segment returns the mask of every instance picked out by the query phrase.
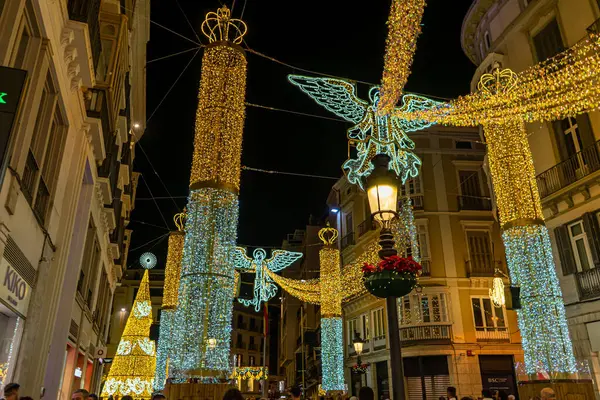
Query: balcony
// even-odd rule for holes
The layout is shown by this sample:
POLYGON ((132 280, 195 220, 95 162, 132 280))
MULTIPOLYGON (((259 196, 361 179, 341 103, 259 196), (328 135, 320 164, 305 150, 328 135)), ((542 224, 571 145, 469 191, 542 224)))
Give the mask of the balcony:
POLYGON ((462 195, 457 196, 459 210, 484 211, 490 211, 492 208, 491 204, 491 200, 487 198, 472 196, 462 195))
POLYGON ((355 237, 354 232, 351 232, 342 237, 341 246, 342 250, 343 250, 349 246, 355 244, 355 237))
POLYGON ((424 199, 423 195, 411 195, 411 199, 414 211, 415 210, 423 210, 424 208, 424 199))
POLYGON ((244 342, 238 342, 240 341, 236 342, 235 347, 238 349, 245 350, 246 348, 246 343, 244 342))
POLYGON ((536 178, 541 199, 544 198, 568 186, 600 169, 599 141, 594 144, 575 154, 566 160, 539 174, 536 178))
POLYGON ((510 342, 510 333, 507 327, 476 327, 476 340, 479 342, 510 342))
POLYGON ((376 229, 376 223, 370 218, 369 218, 364 221, 358 225, 358 235, 359 239, 361 237, 368 232, 376 229))
POLYGON ((493 277, 496 269, 505 272, 504 265, 502 261, 494 261, 490 255, 474 255, 471 260, 465 261, 465 265, 468 277, 493 277))
POLYGON ((236 325, 236 329, 246 330, 247 329, 247 325, 244 323, 239 323, 236 325))
POLYGON ((580 299, 585 300, 593 298, 600 297, 600 268, 593 268, 586 271, 576 273, 576 278, 579 291, 580 299))
POLYGON ((248 345, 248 350, 253 351, 258 351, 258 347, 257 344, 252 343, 248 345))
POLYGON ((451 343, 452 336, 450 324, 442 325, 439 324, 435 325, 421 325, 406 327, 400 327, 400 338, 402 346, 409 346, 427 343, 428 344, 447 344, 451 343))
POLYGON ((385 335, 381 335, 373 338, 373 350, 376 351, 380 350, 385 349, 386 345, 386 337, 385 335))

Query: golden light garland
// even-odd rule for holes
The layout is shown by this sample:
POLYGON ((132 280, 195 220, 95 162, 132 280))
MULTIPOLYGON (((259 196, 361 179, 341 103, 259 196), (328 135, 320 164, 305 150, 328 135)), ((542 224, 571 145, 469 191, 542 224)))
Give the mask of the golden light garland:
POLYGON ((184 225, 185 213, 179 213, 174 218, 178 231, 172 232, 169 237, 168 242, 168 250, 165 271, 164 289, 162 307, 164 309, 174 309, 177 305, 179 284, 181 271, 181 262, 183 254, 184 238, 184 225))
POLYGON ((388 35, 386 43, 386 51, 384 59, 384 69, 378 107, 378 112, 382 115, 391 113, 398 101, 406 84, 416 47, 417 38, 421 32, 421 21, 425 5, 425 0, 393 0, 388 21, 388 35))
POLYGON ((424 120, 434 123, 461 126, 475 126, 488 123, 504 123, 510 120, 518 120, 528 122, 560 120, 570 116, 599 109, 600 103, 600 35, 594 34, 565 51, 539 64, 533 66, 517 74, 498 69, 486 78, 481 80, 477 92, 427 110, 420 110, 409 112, 395 112, 396 116, 409 120, 424 120), (503 87, 504 92, 496 93, 497 87, 503 87))
POLYGON ((341 283, 340 254, 339 249, 332 247, 338 236, 338 231, 328 225, 319 231, 319 237, 325 245, 319 252, 320 266, 320 274, 321 314, 322 318, 337 317, 341 316, 341 294, 343 290, 341 283))
POLYGON ((149 277, 148 270, 145 270, 138 292, 128 319, 101 395, 102 397, 131 395, 137 399, 149 399, 152 394, 156 363, 155 346, 154 341, 149 339, 150 329, 152 322, 152 312, 149 288, 149 277))
POLYGON ((242 50, 229 42, 215 42, 213 46, 206 48, 203 58, 198 110, 196 114, 196 119, 193 160, 190 181, 190 189, 197 189, 207 187, 221 188, 237 193, 239 189, 241 166, 241 157, 242 139, 245 116, 246 59, 242 50), (227 88, 226 95, 223 88, 227 88))
POLYGON ((268 379, 268 368, 263 366, 243 366, 241 367, 235 367, 231 375, 231 379, 238 380, 257 380, 268 379))

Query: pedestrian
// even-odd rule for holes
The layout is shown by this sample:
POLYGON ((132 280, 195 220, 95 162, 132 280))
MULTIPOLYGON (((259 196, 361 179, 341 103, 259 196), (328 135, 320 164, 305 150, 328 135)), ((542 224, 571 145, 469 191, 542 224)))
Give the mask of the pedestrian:
POLYGON ((447 388, 447 399, 450 400, 458 400, 457 393, 457 391, 455 387, 450 386, 450 387, 447 388))
POLYGON ((152 400, 166 400, 166 396, 162 393, 158 392, 152 395, 152 400))
POLYGON ((351 396, 349 400, 358 400, 358 397, 354 396, 351 396))
POLYGON ((484 389, 483 391, 482 389, 482 394, 483 400, 493 400, 492 394, 490 390, 486 389, 484 389))
POLYGON ((20 385, 17 383, 8 383, 4 388, 4 399, 7 400, 19 400, 19 391, 20 385))
POLYGON ((302 392, 302 391, 299 386, 295 386, 290 389, 290 393, 292 397, 293 400, 300 400, 302 392))
POLYGON ((471 397, 467 396, 466 396, 461 399, 462 400, 473 400, 471 397))
POLYGON ((23 396, 25 397, 20 397, 19 400, 33 400, 33 398, 28 396, 23 396))
POLYGON ((77 390, 73 392, 71 399, 74 400, 88 400, 89 398, 89 393, 87 390, 83 389, 77 389, 77 390))
POLYGON ((374 393, 373 389, 368 386, 364 386, 360 388, 358 396, 359 400, 374 400, 374 393))
POLYGON ((506 392, 504 390, 501 390, 497 391, 497 399, 500 400, 508 400, 508 396, 506 392))
POLYGON ((94 393, 90 393, 92 394, 89 394, 88 399, 91 400, 98 400, 98 396, 94 393))
POLYGON ((232 388, 228 390, 224 393, 223 400, 244 400, 243 396, 239 390, 235 388, 232 388))
POLYGON ((511 395, 508 396, 508 400, 516 400, 516 397, 515 396, 511 394, 511 395))
POLYGON ((126 396, 121 397, 121 400, 133 400, 133 397, 129 395, 124 395, 126 396))

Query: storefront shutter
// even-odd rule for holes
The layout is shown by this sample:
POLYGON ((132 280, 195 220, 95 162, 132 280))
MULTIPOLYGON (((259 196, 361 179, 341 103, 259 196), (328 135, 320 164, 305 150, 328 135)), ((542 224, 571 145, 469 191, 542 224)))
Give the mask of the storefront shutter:
POLYGON ((555 236, 562 268, 563 275, 566 276, 576 272, 576 266, 567 226, 563 225, 558 227, 554 229, 555 236))
POLYGON ((592 257, 595 267, 600 267, 600 226, 596 214, 591 212, 583 214, 583 223, 592 255, 592 257))

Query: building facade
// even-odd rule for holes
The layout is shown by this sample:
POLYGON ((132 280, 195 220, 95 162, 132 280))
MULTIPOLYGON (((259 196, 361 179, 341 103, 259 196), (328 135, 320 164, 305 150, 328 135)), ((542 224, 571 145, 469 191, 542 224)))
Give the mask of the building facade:
MULTIPOLYGON (((423 270, 419 282, 422 288, 398 300, 398 309, 407 399, 428 399, 446 395, 446 388, 454 385, 460 396, 480 396, 482 388, 501 388, 515 395, 517 391, 513 365, 523 359, 515 311, 494 307, 489 296, 492 280, 497 271, 506 274, 506 263, 498 225, 492 209, 489 185, 483 167, 485 148, 476 129, 433 127, 410 135, 416 144, 416 152, 423 162, 419 177, 406 182, 401 191, 412 199, 423 270)), ((343 304, 346 380, 351 394, 356 395, 362 385, 373 387, 378 399, 389 398, 391 391, 387 314, 385 301, 366 294, 343 304), (370 365, 365 375, 352 373, 351 368, 358 362, 352 342, 356 335, 365 341, 361 361, 370 365)), ((332 210, 336 210, 335 220, 341 237, 340 244, 344 265, 353 262, 374 241, 378 240, 378 231, 372 221, 366 194, 343 178, 333 188, 328 201, 332 210)))
MULTIPOLYGON (((598 357, 600 346, 600 232, 599 224, 600 195, 600 150, 598 143, 600 136, 600 112, 594 112, 559 121, 530 124, 527 127, 546 223, 550 231, 554 254, 564 298, 569 327, 576 358, 588 361, 594 375, 596 387, 600 373, 598 357)), ((594 0, 532 0, 474 1, 463 22, 462 45, 466 55, 479 67, 471 83, 474 91, 481 74, 491 70, 495 64, 518 72, 547 59, 600 31, 600 3, 594 0)))
MULTIPOLYGON (((6 282, 0 290, 0 332, 2 339, 0 358, 0 383, 15 381, 22 385, 22 394, 37 398, 69 398, 71 391, 81 387, 97 391, 103 368, 97 359, 105 353, 113 293, 126 265, 131 232, 127 226, 135 198, 137 176, 132 170, 135 140, 143 133, 145 116, 145 50, 148 34, 149 3, 140 1, 88 0, 2 0, 0 4, 0 73, 4 74, 8 68, 24 71, 25 80, 16 112, 9 125, 2 112, 2 179, 0 187, 0 252, 3 256, 0 265, 6 282)), ((19 97, 9 92, 2 101, 19 97)))
MULTIPOLYGON (((288 390, 294 386, 302 387, 306 398, 319 398, 318 388, 321 383, 320 312, 320 306, 304 302, 299 299, 280 289, 281 315, 279 345, 279 374, 282 379, 278 389, 282 392, 288 390)), ((303 258, 282 271, 283 276, 290 279, 305 280, 319 277, 319 252, 322 243, 318 238, 318 231, 322 228, 313 221, 309 221, 308 225, 302 230, 297 230, 291 234, 283 241, 282 248, 289 251, 303 252, 303 258)))

